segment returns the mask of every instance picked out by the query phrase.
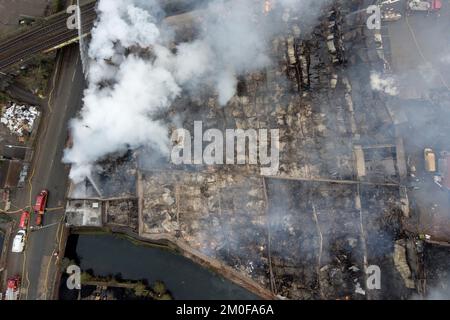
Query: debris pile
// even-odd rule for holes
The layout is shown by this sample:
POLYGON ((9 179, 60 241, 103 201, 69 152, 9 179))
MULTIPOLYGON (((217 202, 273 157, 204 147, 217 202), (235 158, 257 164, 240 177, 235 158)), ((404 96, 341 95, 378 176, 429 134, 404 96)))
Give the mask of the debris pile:
POLYGON ((222 261, 264 285, 268 285, 267 232, 266 208, 262 180, 257 177, 233 175, 220 172, 209 173, 167 172, 147 172, 140 177, 140 192, 145 196, 142 200, 140 228, 140 236, 147 237, 169 235, 185 242, 191 247, 211 257, 222 261))
POLYGON ((133 230, 138 231, 138 205, 136 199, 119 199, 117 200, 106 201, 105 207, 107 223, 111 225, 124 226, 129 227, 133 230))
POLYGON ((3 113, 0 121, 9 129, 11 133, 20 137, 27 136, 31 134, 35 120, 36 120, 40 113, 37 108, 33 106, 19 105, 12 103, 3 113))

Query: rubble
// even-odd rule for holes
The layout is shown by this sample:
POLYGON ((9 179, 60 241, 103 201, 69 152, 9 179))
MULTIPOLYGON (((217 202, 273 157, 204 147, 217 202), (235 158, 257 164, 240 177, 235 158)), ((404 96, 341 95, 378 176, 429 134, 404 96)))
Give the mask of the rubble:
POLYGON ((132 230, 137 231, 138 229, 138 203, 137 199, 118 199, 105 202, 106 219, 106 224, 111 225, 117 226, 128 227, 132 230))
POLYGON ((139 192, 143 197, 140 209, 140 224, 139 236, 144 237, 160 236, 166 234, 177 238, 187 243, 191 247, 213 258, 224 261, 237 270, 255 279, 267 286, 267 235, 264 193, 261 179, 256 177, 246 177, 228 174, 221 172, 213 172, 209 174, 180 172, 145 172, 139 179, 139 192))
POLYGON ((36 119, 40 114, 37 108, 33 106, 18 105, 12 102, 9 107, 5 107, 5 111, 2 111, 2 115, 0 121, 3 124, 9 129, 11 133, 20 137, 30 135, 33 129, 34 123, 36 119))

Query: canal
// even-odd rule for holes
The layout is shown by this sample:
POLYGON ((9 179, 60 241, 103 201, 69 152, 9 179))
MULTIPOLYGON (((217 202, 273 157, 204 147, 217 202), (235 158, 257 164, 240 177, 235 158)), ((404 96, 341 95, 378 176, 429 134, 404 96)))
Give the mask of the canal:
MULTIPOLYGON (((164 248, 149 246, 136 245, 124 238, 111 235, 81 235, 70 235, 66 252, 66 257, 77 262, 83 271, 91 270, 96 276, 105 277, 120 274, 121 278, 127 280, 145 280, 151 285, 157 281, 165 282, 167 288, 171 293, 174 299, 222 299, 226 300, 237 299, 258 299, 258 297, 230 281, 182 256, 164 248)), ((63 287, 64 281, 62 281, 61 296, 66 291, 63 287)))

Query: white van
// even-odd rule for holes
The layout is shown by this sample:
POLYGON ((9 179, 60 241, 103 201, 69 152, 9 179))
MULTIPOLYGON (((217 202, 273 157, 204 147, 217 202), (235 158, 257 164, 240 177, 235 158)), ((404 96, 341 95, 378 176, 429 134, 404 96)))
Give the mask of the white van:
POLYGON ((24 230, 19 230, 13 241, 12 250, 13 253, 22 253, 24 250, 25 245, 26 231, 24 230))

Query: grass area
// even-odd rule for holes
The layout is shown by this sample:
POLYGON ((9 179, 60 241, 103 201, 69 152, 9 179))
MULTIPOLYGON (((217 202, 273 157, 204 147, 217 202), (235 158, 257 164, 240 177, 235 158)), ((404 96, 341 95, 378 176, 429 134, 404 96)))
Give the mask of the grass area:
POLYGON ((26 68, 20 72, 20 74, 15 78, 18 82, 38 96, 45 96, 47 91, 50 78, 55 65, 55 54, 54 53, 50 54, 42 54, 34 58, 27 63, 26 64, 26 68))
POLYGON ((65 1, 63 0, 52 0, 50 8, 50 14, 54 14, 58 12, 63 10, 65 5, 65 1))

